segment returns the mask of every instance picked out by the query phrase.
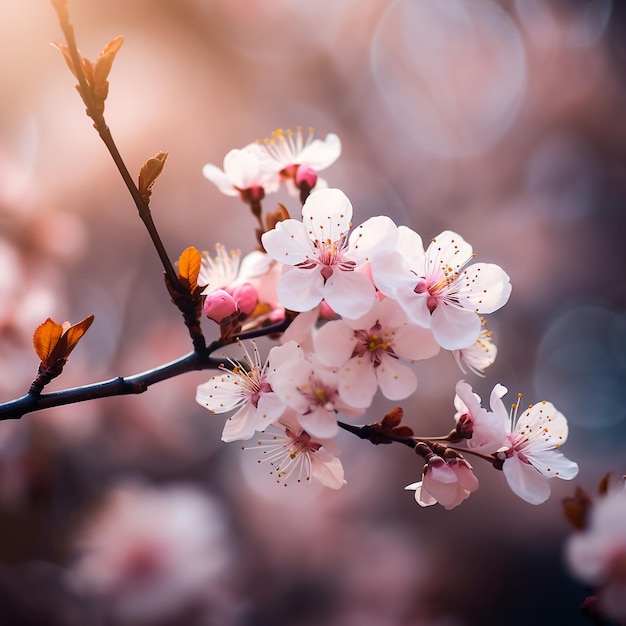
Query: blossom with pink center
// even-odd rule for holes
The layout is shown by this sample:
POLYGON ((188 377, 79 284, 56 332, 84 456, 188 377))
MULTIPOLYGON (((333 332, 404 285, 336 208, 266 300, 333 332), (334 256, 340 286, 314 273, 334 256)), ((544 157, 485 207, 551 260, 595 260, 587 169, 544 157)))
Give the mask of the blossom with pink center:
POLYGON ((108 610, 115 623, 161 623, 163 619, 173 619, 207 598, 207 590, 214 590, 214 600, 219 601, 220 589, 229 565, 228 537, 224 517, 217 504, 205 494, 189 486, 174 486, 166 488, 149 487, 134 483, 117 487, 108 493, 100 508, 86 523, 73 542, 78 556, 68 573, 68 583, 75 592, 99 599, 108 610))
POLYGON ((470 494, 478 489, 479 483, 473 472, 472 466, 461 456, 446 460, 437 455, 432 455, 425 467, 422 481, 411 484, 404 488, 408 490, 414 490, 416 502, 423 507, 431 506, 437 503, 449 510, 461 504, 470 494))
POLYGON ((467 447, 478 453, 493 454, 507 444, 507 437, 508 413, 500 398, 508 391, 505 387, 499 384, 495 386, 491 394, 491 413, 482 407, 480 397, 472 391, 472 387, 464 381, 459 381, 456 386, 456 393, 454 404, 457 411, 455 415, 458 430, 467 438, 467 447))
MULTIPOLYGON (((573 479, 578 473, 578 465, 564 456, 558 449, 566 441, 568 434, 568 425, 565 416, 556 410, 552 404, 546 401, 531 406, 520 416, 516 415, 522 395, 518 393, 518 402, 512 405, 509 421, 507 425, 507 441, 497 453, 498 458, 504 462, 502 469, 509 485, 515 494, 532 504, 540 504, 547 500, 550 494, 549 479, 555 477, 567 480, 573 479)), ((492 400, 492 406, 499 403, 505 406, 500 399, 492 400)), ((503 396, 507 389, 500 386, 499 394, 503 396)), ((502 409, 498 409, 498 413, 502 414, 502 409)))
POLYGON ((337 370, 340 378, 339 391, 341 397, 348 405, 365 408, 370 406, 376 390, 380 386, 383 395, 391 400, 405 399, 417 389, 417 380, 413 371, 399 359, 411 361, 430 358, 439 351, 439 346, 428 329, 410 323, 400 307, 393 299, 387 298, 381 301, 376 301, 368 313, 356 320, 345 319, 327 322, 315 336, 315 353, 322 363, 337 370))
POLYGON ((481 320, 479 314, 491 313, 504 305, 509 298, 511 287, 508 275, 496 264, 476 263, 462 269, 473 257, 472 247, 453 231, 445 231, 433 239, 425 253, 420 235, 402 225, 398 230, 398 249, 390 254, 379 255, 372 260, 371 267, 375 284, 382 293, 397 300, 412 321, 422 326, 431 328, 436 339, 443 348, 450 350, 469 348, 478 338, 481 331, 481 320))
POLYGON ((289 192, 293 195, 297 195, 298 190, 304 182, 309 189, 326 187, 326 183, 318 177, 317 173, 332 165, 339 157, 341 153, 341 143, 339 137, 332 133, 328 134, 324 140, 314 139, 313 129, 309 128, 309 132, 305 140, 301 127, 297 127, 296 131, 279 129, 273 132, 271 138, 266 139, 263 144, 264 152, 261 166, 265 171, 277 173, 286 185, 289 192))
POLYGON ((231 295, 234 288, 246 283, 253 284, 257 278, 269 272, 274 261, 261 251, 253 251, 242 258, 240 251, 228 251, 221 243, 215 245, 216 254, 213 258, 207 251, 203 252, 200 271, 198 278, 198 284, 205 287, 202 294, 207 295, 218 289, 226 289, 231 295))
POLYGON ((271 473, 275 474, 277 481, 286 484, 290 478, 295 477, 297 483, 309 481, 313 478, 329 488, 338 489, 345 484, 343 467, 340 460, 333 452, 332 441, 312 437, 297 421, 294 413, 288 411, 272 426, 279 432, 272 432, 272 439, 262 439, 258 441, 256 449, 262 450, 263 454, 261 461, 268 462, 273 468, 271 473))
POLYGON ((261 364, 257 347, 253 343, 253 358, 244 347, 246 366, 232 360, 233 370, 213 377, 209 381, 198 386, 195 400, 214 414, 219 414, 238 409, 226 422, 221 439, 226 442, 249 439, 257 431, 262 431, 281 416, 287 406, 273 390, 268 379, 270 363, 276 368, 283 360, 293 358, 292 346, 275 347, 271 350, 265 364, 261 364))
POLYGON ((392 252, 397 237, 395 224, 387 216, 378 216, 371 218, 348 234, 351 225, 352 205, 344 193, 337 189, 320 189, 308 197, 302 209, 303 223, 292 218, 279 222, 274 229, 263 234, 262 241, 268 255, 286 266, 277 286, 278 298, 287 309, 300 312, 310 311, 324 300, 339 315, 350 318, 358 318, 372 307, 376 299, 374 286, 367 275, 357 270, 380 252, 392 252))
POLYGON ((252 199, 261 200, 267 192, 277 191, 280 181, 278 175, 261 166, 268 157, 266 150, 254 142, 241 149, 234 149, 228 152, 224 159, 223 170, 212 164, 206 164, 202 170, 204 177, 214 183, 223 194, 231 196, 241 195, 245 201, 252 199))
POLYGON ((592 509, 587 529, 572 536, 566 547, 567 561, 572 572, 583 581, 598 588, 601 609, 608 617, 622 622, 626 620, 626 492, 623 488, 610 492, 595 503, 592 509))
POLYGON ((327 368, 316 359, 314 355, 307 354, 292 342, 288 342, 282 348, 291 347, 295 358, 283 361, 281 365, 274 368, 269 379, 275 393, 282 399, 284 403, 296 412, 298 422, 311 436, 327 438, 335 436, 339 430, 336 414, 340 412, 349 417, 357 417, 363 413, 363 409, 349 405, 341 397, 338 390, 340 379, 337 373, 327 368))

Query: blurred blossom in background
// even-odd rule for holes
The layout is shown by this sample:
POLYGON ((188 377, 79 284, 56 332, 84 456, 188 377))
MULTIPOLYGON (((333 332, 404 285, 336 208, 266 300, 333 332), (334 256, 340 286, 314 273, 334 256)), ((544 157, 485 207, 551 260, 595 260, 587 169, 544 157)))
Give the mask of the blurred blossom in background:
MULTIPOLYGON (((281 127, 313 126, 319 139, 336 132, 343 146, 340 160, 323 173, 329 185, 343 189, 353 203, 355 224, 382 213, 430 238, 448 227, 471 242, 481 261, 498 263, 512 276, 512 300, 490 320, 499 356, 484 380, 461 374, 449 352, 416 366, 420 388, 403 406, 407 423, 422 435, 453 427, 455 382, 465 377, 484 399, 497 381, 532 398, 548 398, 570 421, 568 453, 582 468, 575 482, 591 490, 605 472, 624 473, 626 350, 625 284, 626 180, 626 10, 617 0, 339 0, 314 2, 197 0, 69 1, 81 51, 91 59, 118 33, 126 38, 111 75, 106 117, 131 172, 161 149, 171 153, 152 199, 153 214, 172 259, 189 245, 212 251, 217 242, 246 253, 255 247, 254 220, 240 200, 224 196, 202 176, 202 166, 281 127)), ((210 415, 194 401, 195 387, 209 378, 202 372, 157 384, 145 394, 53 409, 0 424, 0 623, 15 625, 183 625, 468 626, 585 623, 577 612, 586 593, 566 569, 562 547, 569 531, 559 503, 575 486, 560 483, 547 503, 535 509, 510 493, 501 474, 475 463, 481 489, 454 511, 418 508, 404 485, 419 479, 422 464, 408 449, 375 448, 345 433, 338 440, 348 483, 337 493, 317 485, 277 486, 254 455, 220 441, 224 417, 210 415)), ((183 355, 190 349, 187 333, 163 286, 162 269, 122 183, 88 119, 61 56, 47 44, 62 37, 52 8, 40 0, 0 1, 0 85, 0 401, 24 394, 37 371, 31 333, 46 318, 75 321, 95 313, 95 322, 52 390, 142 371, 183 355)), ((282 202, 297 216, 296 199, 279 194, 263 201, 267 210, 282 202)), ((368 416, 378 420, 394 403, 379 398, 368 416)))

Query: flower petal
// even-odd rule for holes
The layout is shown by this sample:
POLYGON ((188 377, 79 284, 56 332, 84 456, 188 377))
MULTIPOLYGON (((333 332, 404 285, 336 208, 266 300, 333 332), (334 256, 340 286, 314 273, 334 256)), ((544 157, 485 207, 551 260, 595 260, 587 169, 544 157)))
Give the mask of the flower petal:
POLYGON ((302 209, 303 224, 308 235, 312 241, 329 242, 338 242, 350 229, 353 212, 352 206, 347 196, 339 189, 326 188, 311 193, 306 200, 302 209))
POLYGON ((227 419, 222 434, 222 441, 227 443, 238 440, 246 440, 252 437, 256 431, 256 408, 248 402, 238 411, 232 416, 227 419))
POLYGON ((434 337, 441 346, 449 351, 466 347, 475 342, 481 332, 481 321, 479 316, 472 311, 459 308, 441 300, 431 315, 431 327, 434 337))
POLYGON ((376 300, 376 294, 373 284, 366 275, 359 272, 349 271, 334 271, 332 275, 326 282, 323 288, 323 297, 331 308, 339 315, 353 319, 360 317, 370 310, 376 300))
POLYGON ((338 136, 333 133, 329 133, 323 141, 318 139, 314 140, 302 150, 298 158, 298 164, 302 164, 307 165, 316 170, 322 170, 327 168, 338 159, 341 153, 341 142, 338 136))
POLYGON ((264 233, 261 238, 263 246, 268 254, 274 259, 287 265, 295 265, 305 262, 314 256, 313 244, 307 234, 305 226, 297 220, 293 219, 287 219, 277 223, 274 229, 264 233))
POLYGON ((355 356, 346 363, 339 371, 340 380, 338 389, 341 399, 347 404, 356 408, 368 408, 371 404, 373 398, 377 389, 377 381, 371 361, 368 356, 355 356))
POLYGON ((318 405, 313 411, 298 416, 298 421, 304 430, 315 438, 329 438, 333 437, 340 431, 334 411, 329 411, 318 405))
POLYGON ((196 393, 196 401, 214 414, 219 414, 227 412, 241 405, 246 400, 242 397, 241 388, 238 378, 230 374, 223 374, 218 376, 213 376, 208 382, 198 385, 196 393))
POLYGON ((498 265, 485 263, 475 263, 462 272, 457 282, 459 286, 457 294, 460 299, 469 301, 474 306, 474 310, 478 313, 488 314, 502 307, 508 300, 512 290, 509 276, 498 265))
POLYGON ((279 279, 277 286, 277 292, 279 300, 284 307, 291 310, 301 312, 309 311, 319 305, 323 297, 324 291, 324 281, 320 271, 313 269, 292 268, 284 272, 279 279))
POLYGON ((531 465, 523 462, 516 455, 506 459, 503 465, 503 472, 508 483, 513 492, 521 498, 529 503, 537 505, 543 503, 549 498, 551 490, 547 478, 531 465))
POLYGON ((337 490, 345 484, 343 467, 340 460, 323 447, 310 455, 311 467, 311 475, 323 485, 337 490))
POLYGON ((389 253, 395 249, 398 236, 398 229, 394 222, 387 216, 376 216, 369 219, 365 222, 354 229, 350 235, 349 242, 349 255, 359 266, 370 261, 376 255, 384 252, 389 253))
POLYGON ((315 350, 316 355, 323 364, 329 367, 340 367, 346 363, 351 357, 355 346, 357 342, 353 329, 343 320, 329 321, 321 327, 317 333, 314 340, 315 350))
POLYGON ((384 355, 381 363, 376 369, 376 376, 382 392, 385 397, 390 400, 401 400, 410 396, 417 388, 417 378, 412 370, 392 357, 384 355))

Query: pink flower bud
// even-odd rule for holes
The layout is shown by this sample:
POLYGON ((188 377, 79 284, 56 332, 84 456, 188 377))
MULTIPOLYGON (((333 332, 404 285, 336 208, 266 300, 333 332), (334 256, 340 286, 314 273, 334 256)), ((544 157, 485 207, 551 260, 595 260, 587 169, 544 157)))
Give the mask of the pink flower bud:
POLYGON ((298 188, 302 188, 305 184, 309 190, 313 189, 317 182, 318 177, 316 171, 312 168, 308 166, 304 165, 300 165, 297 170, 295 178, 295 181, 298 188))
POLYGON ((246 315, 248 315, 253 311, 257 304, 258 300, 258 294, 256 288, 249 283, 245 283, 238 286, 231 290, 232 296, 234 299, 239 310, 246 315))
POLYGON ((204 304, 204 311, 208 318, 219 323, 234 313, 238 310, 237 304, 234 298, 226 290, 219 289, 207 295, 204 304))

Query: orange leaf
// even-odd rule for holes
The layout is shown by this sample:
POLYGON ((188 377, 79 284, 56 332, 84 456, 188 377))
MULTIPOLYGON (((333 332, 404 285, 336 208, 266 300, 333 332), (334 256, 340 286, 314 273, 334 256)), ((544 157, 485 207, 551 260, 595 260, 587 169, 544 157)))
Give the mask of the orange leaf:
POLYGON ((70 326, 63 334, 62 338, 57 345, 60 347, 63 345, 64 350, 62 355, 59 355, 59 358, 67 359, 67 358, 79 341, 89 328, 94 320, 94 315, 92 314, 80 322, 70 326))
POLYGON ((193 294, 197 287, 197 282, 201 265, 201 253, 194 247, 189 247, 184 250, 179 259, 178 264, 179 277, 186 280, 188 282, 190 291, 193 294))
POLYGON ((115 56, 123 43, 123 37, 118 36, 106 45, 96 61, 94 74, 96 86, 106 80, 111 69, 115 56))
POLYGON ((35 351, 42 363, 46 362, 56 347, 63 333, 63 327, 49 318, 39 326, 35 331, 33 337, 33 343, 35 351))
POLYGON ((148 205, 153 186, 162 171, 169 152, 159 152, 153 157, 147 160, 142 167, 139 176, 139 190, 143 201, 148 205))

